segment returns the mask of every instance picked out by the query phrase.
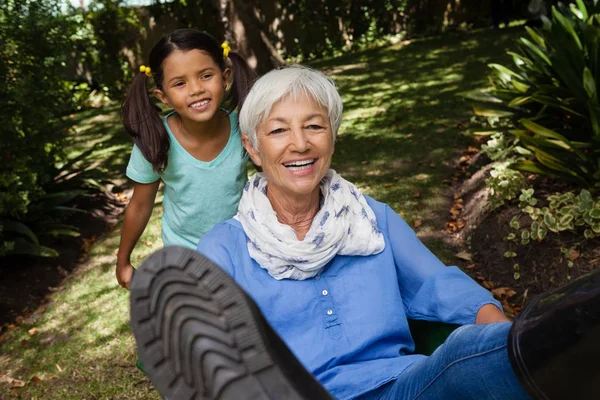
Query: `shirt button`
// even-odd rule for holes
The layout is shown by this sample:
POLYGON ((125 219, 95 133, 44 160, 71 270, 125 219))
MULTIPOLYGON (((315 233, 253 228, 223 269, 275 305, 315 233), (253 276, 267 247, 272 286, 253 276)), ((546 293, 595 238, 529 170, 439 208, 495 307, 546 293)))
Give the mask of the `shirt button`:
POLYGON ((328 314, 326 315, 332 315, 333 314, 333 310, 332 309, 328 309, 326 313, 328 314))
POLYGON ((320 280, 320 275, 316 275, 315 279, 318 280, 320 280))
POLYGON ((328 295, 328 291, 326 290, 322 290, 322 294, 323 296, 327 296, 328 295))

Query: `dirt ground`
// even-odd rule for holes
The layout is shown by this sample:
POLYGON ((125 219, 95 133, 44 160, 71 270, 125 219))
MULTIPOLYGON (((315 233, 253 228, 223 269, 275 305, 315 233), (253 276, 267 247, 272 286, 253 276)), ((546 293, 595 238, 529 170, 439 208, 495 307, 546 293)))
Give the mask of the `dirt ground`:
POLYGON ((45 302, 60 283, 77 265, 86 260, 90 246, 100 235, 111 230, 118 221, 118 217, 125 205, 116 194, 100 192, 91 197, 82 197, 71 206, 81 209, 87 210, 87 213, 74 213, 66 223, 80 228, 80 237, 62 237, 49 246, 58 250, 60 255, 55 258, 17 257, 4 259, 0 267, 0 336, 11 323, 18 323, 45 302))
MULTIPOLYGON (((511 231, 508 223, 516 215, 522 215, 519 219, 521 227, 529 226, 532 220, 526 215, 521 213, 516 204, 506 205, 493 211, 489 209, 484 181, 489 175, 490 166, 484 156, 471 148, 466 151, 460 161, 454 180, 454 204, 449 213, 448 232, 453 238, 457 246, 464 250, 458 254, 465 264, 465 272, 492 291, 502 303, 507 314, 515 317, 525 304, 537 295, 565 284, 600 267, 600 238, 583 241, 583 236, 567 232, 559 234, 549 232, 544 241, 539 243, 534 241, 525 246, 507 242, 505 238, 511 231), (576 248, 571 253, 568 261, 561 252, 561 248, 572 248, 576 248), (506 251, 514 251, 518 255, 513 258, 503 257, 506 251), (515 279, 514 264, 518 264, 520 278, 515 279), (567 266, 569 260, 573 262, 572 267, 567 266)), ((541 199, 552 193, 578 189, 565 184, 553 182, 549 179, 529 176, 530 182, 535 191, 536 198, 541 199)))

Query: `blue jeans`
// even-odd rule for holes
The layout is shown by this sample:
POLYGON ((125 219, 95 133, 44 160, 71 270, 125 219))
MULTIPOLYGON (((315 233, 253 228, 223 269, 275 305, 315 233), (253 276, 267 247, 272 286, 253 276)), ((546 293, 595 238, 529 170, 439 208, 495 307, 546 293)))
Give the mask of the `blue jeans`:
POLYGON ((507 340, 511 322, 503 322, 484 325, 466 325, 455 330, 448 338, 431 356, 417 361, 406 369, 397 379, 361 396, 357 399, 364 400, 485 400, 489 399, 508 400, 530 399, 518 381, 509 362, 507 347, 507 340))

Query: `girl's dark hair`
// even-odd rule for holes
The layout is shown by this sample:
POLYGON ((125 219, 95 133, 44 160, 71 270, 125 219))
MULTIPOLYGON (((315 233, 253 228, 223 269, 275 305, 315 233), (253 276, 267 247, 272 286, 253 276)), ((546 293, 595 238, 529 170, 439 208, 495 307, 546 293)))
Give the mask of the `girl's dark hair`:
MULTIPOLYGON (((154 171, 161 172, 166 168, 168 162, 167 156, 170 145, 169 137, 160 115, 161 110, 152 101, 147 88, 147 75, 143 72, 139 72, 134 78, 121 109, 121 118, 125 129, 144 156, 152 164, 154 171)), ((149 65, 156 88, 162 90, 163 78, 163 62, 175 50, 187 51, 192 50, 201 50, 209 54, 220 68, 224 70, 226 65, 222 47, 212 35, 192 29, 178 29, 160 39, 151 50, 149 57, 149 65)), ((228 109, 231 111, 240 106, 257 76, 244 59, 237 53, 230 51, 228 56, 231 62, 233 71, 233 84, 225 99, 228 109)))

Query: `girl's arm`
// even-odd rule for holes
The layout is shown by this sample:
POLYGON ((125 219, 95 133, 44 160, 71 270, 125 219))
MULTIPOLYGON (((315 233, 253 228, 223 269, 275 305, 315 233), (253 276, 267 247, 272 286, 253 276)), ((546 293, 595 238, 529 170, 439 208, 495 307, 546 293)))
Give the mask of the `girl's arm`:
POLYGON ((117 256, 116 277, 119 284, 128 290, 133 273, 133 267, 130 260, 131 254, 136 244, 146 227, 152 213, 153 208, 160 181, 146 184, 135 183, 132 197, 126 209, 121 233, 121 237, 117 256))

